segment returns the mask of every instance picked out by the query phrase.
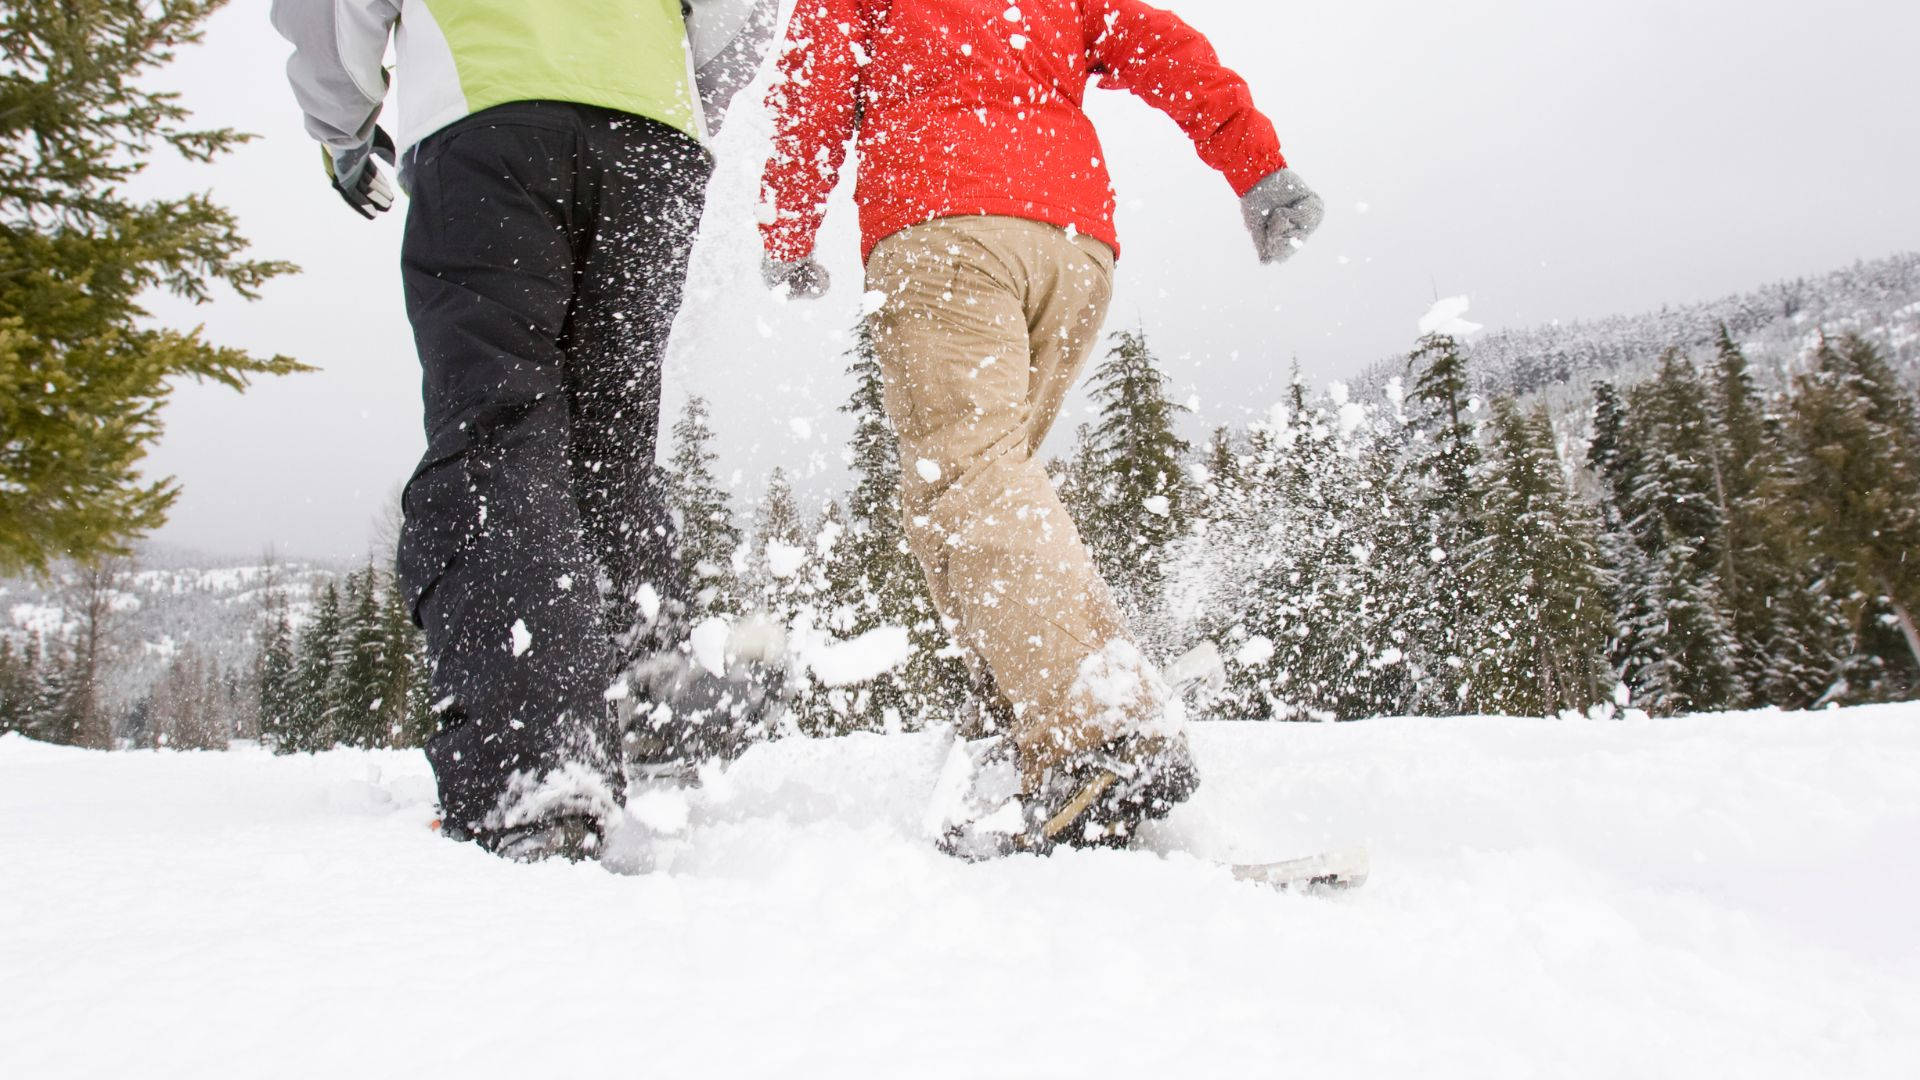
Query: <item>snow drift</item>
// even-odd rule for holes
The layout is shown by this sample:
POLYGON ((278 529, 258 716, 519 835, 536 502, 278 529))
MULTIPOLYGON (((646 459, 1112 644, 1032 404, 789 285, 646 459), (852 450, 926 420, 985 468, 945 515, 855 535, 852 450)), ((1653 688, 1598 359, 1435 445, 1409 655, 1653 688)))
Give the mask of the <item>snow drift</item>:
POLYGON ((968 866, 933 853, 921 822, 945 749, 937 736, 863 736, 762 746, 701 789, 636 791, 630 847, 654 872, 621 878, 593 866, 511 866, 432 834, 432 783, 417 753, 93 753, 0 738, 0 1076, 552 1076, 616 1071, 645 1076, 1528 1076, 1911 1076, 1920 1051, 1920 705, 1800 715, 1758 714, 1659 721, 1391 720, 1341 725, 1202 724, 1194 744, 1207 780, 1197 799, 1147 836, 1152 852, 1079 853, 968 866), (1278 859, 1356 842, 1372 847, 1374 880, 1351 895, 1297 898, 1234 882, 1209 859, 1278 859))

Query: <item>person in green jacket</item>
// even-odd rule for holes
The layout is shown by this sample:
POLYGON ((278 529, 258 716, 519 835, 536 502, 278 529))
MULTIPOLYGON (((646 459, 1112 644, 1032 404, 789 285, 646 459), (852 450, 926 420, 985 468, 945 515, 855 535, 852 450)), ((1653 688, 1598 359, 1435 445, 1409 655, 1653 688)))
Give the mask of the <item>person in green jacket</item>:
POLYGON ((395 203, 391 167, 411 196, 401 254, 406 303, 422 367, 427 451, 405 488, 397 571, 427 641, 438 728, 426 749, 438 782, 444 831, 516 860, 594 857, 623 803, 625 752, 612 700, 626 701, 654 752, 684 758, 732 748, 767 700, 750 676, 710 677, 685 660, 685 596, 655 457, 663 360, 713 164, 705 143, 732 95, 751 76, 774 26, 774 0, 384 0, 273 0, 272 23, 294 46, 287 73, 334 188, 353 210, 371 219, 395 203), (400 93, 396 141, 379 124, 391 74, 382 66, 391 38, 400 93))

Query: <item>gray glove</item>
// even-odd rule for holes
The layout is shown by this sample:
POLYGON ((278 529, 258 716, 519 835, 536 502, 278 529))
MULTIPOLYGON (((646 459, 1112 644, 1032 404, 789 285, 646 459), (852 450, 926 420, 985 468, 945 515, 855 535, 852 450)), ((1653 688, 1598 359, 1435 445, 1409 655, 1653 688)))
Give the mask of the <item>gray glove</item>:
POLYGON ((768 288, 778 290, 785 287, 794 298, 817 298, 825 295, 830 287, 830 277, 824 266, 812 255, 793 261, 781 261, 764 254, 762 264, 763 278, 768 288))
POLYGON ((372 138, 366 143, 348 150, 340 151, 323 146, 322 154, 327 173, 335 189, 349 206, 364 217, 370 219, 388 210, 396 199, 390 180, 373 163, 376 157, 392 167, 396 159, 395 144, 384 130, 376 125, 372 138))
POLYGON ((1244 219, 1262 263, 1280 263, 1289 258, 1322 223, 1325 211, 1322 199, 1311 191, 1291 169, 1281 169, 1265 177, 1241 198, 1244 219))

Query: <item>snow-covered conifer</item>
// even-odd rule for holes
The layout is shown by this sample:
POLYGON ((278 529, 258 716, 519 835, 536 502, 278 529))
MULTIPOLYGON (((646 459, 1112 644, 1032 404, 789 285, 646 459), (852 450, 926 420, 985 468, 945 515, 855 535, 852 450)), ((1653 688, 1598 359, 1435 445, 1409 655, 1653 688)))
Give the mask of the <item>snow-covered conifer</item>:
POLYGON ((1467 703, 1474 711, 1518 715, 1554 715, 1566 710, 1581 710, 1605 700, 1614 682, 1605 656, 1613 615, 1601 574, 1596 521, 1571 497, 1545 409, 1523 413, 1511 399, 1494 402, 1490 460, 1480 486, 1481 536, 1463 552, 1466 571, 1479 586, 1478 645, 1470 653, 1471 690, 1467 703))
POLYGON ((742 589, 734 570, 734 559, 743 539, 735 522, 730 499, 713 472, 719 455, 710 446, 714 435, 709 423, 709 409, 704 397, 691 396, 672 429, 673 451, 666 468, 669 503, 678 521, 677 553, 683 577, 698 612, 739 614, 742 609, 742 589))
POLYGON ((1090 391, 1100 416, 1092 431, 1090 487, 1103 496, 1082 508, 1087 518, 1081 522, 1104 576, 1136 618, 1158 607, 1157 591, 1163 580, 1162 561, 1168 545, 1186 531, 1194 489, 1188 469, 1189 445, 1177 435, 1176 420, 1186 409, 1168 398, 1168 380, 1160 370, 1143 331, 1120 331, 1111 336, 1112 346, 1091 380, 1090 391))

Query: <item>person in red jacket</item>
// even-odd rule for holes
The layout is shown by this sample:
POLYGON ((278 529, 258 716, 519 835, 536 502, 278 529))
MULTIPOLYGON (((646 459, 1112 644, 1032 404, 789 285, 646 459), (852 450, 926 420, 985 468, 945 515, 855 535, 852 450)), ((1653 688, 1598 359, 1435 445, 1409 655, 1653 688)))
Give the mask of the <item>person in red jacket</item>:
MULTIPOLYGON (((943 618, 995 695, 1019 781, 1020 825, 993 814, 993 831, 1012 849, 1125 844, 1141 820, 1164 815, 1198 786, 1174 694, 1140 652, 1036 455, 1100 334, 1119 248, 1106 158, 1082 103, 1091 82, 1131 91, 1173 118, 1235 191, 1262 262, 1284 261, 1321 222, 1323 204, 1289 169, 1271 122, 1256 109, 1246 82, 1222 65, 1207 39, 1173 14, 1134 0, 799 0, 768 103, 775 120, 774 152, 763 173, 761 219, 768 286, 815 297, 829 286, 813 247, 850 140, 858 139, 857 190, 868 291, 880 298, 869 324, 903 465, 902 496, 907 537, 943 618)), ((979 837, 954 832, 949 850, 978 851, 979 837)))

